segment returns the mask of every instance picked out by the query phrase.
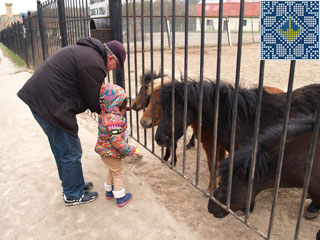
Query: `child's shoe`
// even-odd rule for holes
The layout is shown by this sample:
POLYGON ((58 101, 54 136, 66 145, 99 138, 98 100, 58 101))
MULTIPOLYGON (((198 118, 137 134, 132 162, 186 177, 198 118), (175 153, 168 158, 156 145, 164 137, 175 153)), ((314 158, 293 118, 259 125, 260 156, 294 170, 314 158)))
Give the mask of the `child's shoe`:
POLYGON ((107 199, 109 200, 114 198, 114 196, 112 192, 113 188, 113 185, 109 185, 105 183, 104 184, 104 188, 106 192, 106 199, 107 199))
POLYGON ((122 207, 124 206, 132 200, 132 195, 129 193, 125 193, 125 189, 123 188, 122 190, 116 191, 112 191, 114 196, 116 199, 118 207, 122 207))

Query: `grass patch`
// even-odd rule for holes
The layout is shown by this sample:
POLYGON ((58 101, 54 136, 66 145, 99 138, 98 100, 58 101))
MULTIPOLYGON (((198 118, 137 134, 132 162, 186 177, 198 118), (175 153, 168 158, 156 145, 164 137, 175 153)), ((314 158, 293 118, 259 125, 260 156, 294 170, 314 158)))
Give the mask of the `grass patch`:
POLYGON ((11 59, 17 66, 21 67, 25 67, 26 65, 26 63, 18 56, 9 49, 2 43, 0 43, 0 46, 3 51, 5 56, 11 59))

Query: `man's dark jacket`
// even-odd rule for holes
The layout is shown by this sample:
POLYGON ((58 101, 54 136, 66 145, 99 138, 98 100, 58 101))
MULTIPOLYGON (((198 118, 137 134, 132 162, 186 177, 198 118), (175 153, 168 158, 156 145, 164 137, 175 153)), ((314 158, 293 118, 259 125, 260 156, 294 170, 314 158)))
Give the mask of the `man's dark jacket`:
POLYGON ((78 40, 77 45, 65 47, 51 56, 35 71, 33 75, 25 84, 22 89, 18 92, 18 96, 34 111, 56 126, 68 133, 76 137, 78 136, 78 128, 76 114, 84 112, 88 108, 93 112, 100 113, 99 102, 99 94, 101 86, 107 73, 107 54, 106 49, 100 41, 92 38, 87 38, 78 40))

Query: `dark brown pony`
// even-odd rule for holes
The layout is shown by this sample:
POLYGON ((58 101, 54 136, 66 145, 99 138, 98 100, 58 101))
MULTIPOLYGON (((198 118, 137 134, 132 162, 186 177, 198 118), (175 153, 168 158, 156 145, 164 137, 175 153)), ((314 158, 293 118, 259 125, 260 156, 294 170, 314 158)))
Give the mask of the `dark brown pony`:
MULTIPOLYGON (((144 113, 140 120, 140 124, 145 128, 151 128, 152 124, 157 127, 160 122, 161 116, 160 95, 161 85, 154 88, 154 122, 152 116, 152 102, 151 100, 146 108, 144 113)), ((209 171, 210 175, 211 180, 211 164, 212 149, 213 141, 211 133, 206 130, 208 129, 202 128, 201 135, 201 142, 207 156, 208 166, 209 171)), ((225 158, 226 154, 226 150, 222 147, 219 142, 217 142, 216 155, 215 168, 214 189, 218 188, 217 187, 217 180, 218 166, 219 162, 225 158)), ((194 145, 194 137, 197 137, 198 127, 198 119, 196 118, 191 124, 193 130, 193 134, 191 139, 188 145, 194 145)), ((274 94, 283 92, 281 89, 273 87, 264 87, 265 91, 269 93, 274 94)), ((209 192, 211 184, 209 184, 207 191, 209 192)))
MULTIPOLYGON (((290 122, 288 126, 286 144, 283 159, 283 164, 280 182, 280 187, 286 188, 303 187, 312 138, 314 124, 314 120, 296 120, 290 122)), ((252 190, 252 203, 258 193, 268 188, 274 188, 275 182, 282 130, 283 122, 273 127, 265 129, 264 134, 259 136, 258 141, 257 150, 256 165, 254 179, 252 190)), ((241 146, 235 153, 233 173, 230 209, 236 211, 245 208, 247 198, 249 177, 253 147, 251 144, 246 146, 241 146)), ((320 205, 320 136, 316 143, 316 149, 308 192, 314 203, 320 205)), ((229 158, 227 158, 220 164, 220 172, 222 180, 218 188, 214 193, 214 197, 222 203, 226 204, 229 167, 229 158)), ((221 218, 229 213, 210 199, 208 203, 208 211, 216 217, 221 218)))

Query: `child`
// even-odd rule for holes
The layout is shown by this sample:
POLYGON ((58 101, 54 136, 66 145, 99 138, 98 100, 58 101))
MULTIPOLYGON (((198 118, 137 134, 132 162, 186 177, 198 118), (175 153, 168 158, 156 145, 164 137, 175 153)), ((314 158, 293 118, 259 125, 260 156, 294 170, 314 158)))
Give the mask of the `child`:
POLYGON ((125 188, 123 187, 122 168, 122 164, 121 159, 133 155, 140 157, 138 149, 130 145, 125 141, 126 137, 126 131, 127 127, 126 120, 123 115, 125 114, 127 102, 125 91, 120 86, 106 83, 102 85, 100 92, 100 106, 101 112, 99 116, 98 134, 98 138, 95 150, 98 153, 109 168, 109 173, 107 177, 107 181, 104 185, 106 192, 106 198, 111 199, 116 198, 117 204, 120 208, 125 205, 133 198, 131 194, 125 192, 125 188))

